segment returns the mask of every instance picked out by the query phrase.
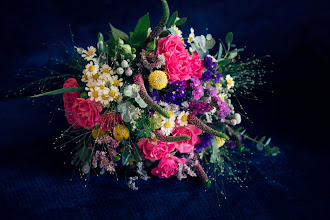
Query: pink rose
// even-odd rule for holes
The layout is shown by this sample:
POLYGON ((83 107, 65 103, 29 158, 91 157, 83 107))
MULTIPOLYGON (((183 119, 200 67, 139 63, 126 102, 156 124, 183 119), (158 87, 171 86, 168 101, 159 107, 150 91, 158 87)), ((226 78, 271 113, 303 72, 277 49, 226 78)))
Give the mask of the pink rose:
POLYGON ((202 76, 202 72, 204 68, 204 64, 202 60, 199 60, 199 54, 195 51, 194 51, 192 56, 191 65, 192 72, 192 76, 195 76, 197 78, 201 78, 202 76))
POLYGON ((179 36, 175 35, 170 35, 164 38, 163 38, 158 42, 158 46, 157 55, 162 54, 165 58, 165 70, 170 80, 177 81, 189 80, 193 76, 198 77, 196 78, 201 78, 202 74, 203 67, 203 62, 198 60, 200 58, 197 52, 191 57, 184 47, 184 43, 181 40, 179 36))
MULTIPOLYGON (((72 110, 72 106, 75 100, 79 97, 80 93, 80 91, 75 92, 63 93, 64 108, 65 112, 65 117, 66 117, 68 122, 72 125, 74 129, 79 129, 80 127, 80 126, 76 121, 73 115, 72 110)), ((63 86, 63 88, 72 88, 79 87, 78 83, 77 83, 76 79, 72 78, 70 78, 66 80, 63 86)))
POLYGON ((80 125, 89 130, 91 129, 100 122, 101 118, 100 114, 99 114, 102 110, 102 108, 100 102, 95 102, 95 100, 92 101, 89 99, 86 100, 82 98, 77 98, 73 104, 72 109, 73 115, 76 121, 78 121, 79 125, 80 125))
POLYGON ((173 136, 177 136, 186 135, 190 137, 192 139, 185 141, 176 142, 177 144, 176 149, 181 153, 187 153, 193 149, 196 144, 200 143, 200 139, 198 137, 202 132, 202 130, 193 125, 189 124, 187 126, 183 127, 177 127, 173 132, 173 136))
POLYGON ((100 124, 103 130, 110 132, 112 132, 112 131, 114 127, 120 124, 123 124, 123 122, 121 118, 120 114, 114 112, 108 111, 101 116, 102 120, 101 120, 100 124))
POLYGON ((151 174, 159 177, 160 178, 168 178, 177 172, 177 168, 179 163, 185 163, 187 159, 183 158, 181 159, 172 155, 168 154, 168 155, 162 158, 159 163, 158 166, 152 169, 151 174))
POLYGON ((176 143, 171 142, 173 143, 167 142, 157 141, 157 145, 155 145, 154 146, 153 141, 150 137, 150 139, 145 138, 143 139, 139 139, 139 140, 138 144, 137 144, 146 156, 144 157, 147 159, 154 160, 158 160, 174 150, 176 146, 176 143))

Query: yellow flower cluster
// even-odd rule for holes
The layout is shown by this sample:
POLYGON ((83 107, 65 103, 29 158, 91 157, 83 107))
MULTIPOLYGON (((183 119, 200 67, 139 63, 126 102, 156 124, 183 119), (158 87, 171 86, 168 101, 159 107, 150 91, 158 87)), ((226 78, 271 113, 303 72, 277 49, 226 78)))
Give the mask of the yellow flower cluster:
POLYGON ((162 71, 157 70, 150 73, 149 78, 149 82, 151 86, 155 89, 160 90, 166 87, 168 83, 168 81, 166 73, 162 71))

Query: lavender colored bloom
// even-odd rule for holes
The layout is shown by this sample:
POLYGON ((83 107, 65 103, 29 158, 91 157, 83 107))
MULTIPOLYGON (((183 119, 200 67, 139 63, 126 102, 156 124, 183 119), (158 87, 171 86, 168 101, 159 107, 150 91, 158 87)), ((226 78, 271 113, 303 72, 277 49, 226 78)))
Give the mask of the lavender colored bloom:
POLYGON ((190 85, 193 89, 198 87, 201 86, 201 83, 199 79, 195 77, 193 77, 190 79, 191 81, 190 85))
POLYGON ((209 134, 205 132, 200 138, 200 143, 196 145, 195 146, 195 150, 196 152, 200 152, 205 148, 212 145, 212 139, 214 139, 214 136, 209 134))
POLYGON ((217 96, 217 89, 214 87, 207 85, 206 88, 207 89, 209 90, 208 93, 211 97, 217 96))
POLYGON ((212 58, 208 56, 205 56, 204 59, 204 65, 206 69, 207 67, 207 69, 212 71, 214 73, 215 70, 217 66, 215 63, 214 64, 212 58))
POLYGON ((205 102, 195 101, 193 101, 189 103, 189 107, 192 112, 194 115, 207 113, 208 112, 212 111, 214 108, 211 103, 211 100, 206 100, 205 102))
POLYGON ((217 103, 219 110, 217 111, 219 118, 220 116, 221 122, 224 122, 225 121, 225 117, 229 114, 231 113, 231 112, 230 108, 229 108, 227 103, 221 100, 221 98, 217 96, 213 97, 213 100, 217 103))
POLYGON ((215 79, 215 83, 218 83, 220 78, 222 77, 222 74, 219 72, 217 72, 214 78, 215 79))

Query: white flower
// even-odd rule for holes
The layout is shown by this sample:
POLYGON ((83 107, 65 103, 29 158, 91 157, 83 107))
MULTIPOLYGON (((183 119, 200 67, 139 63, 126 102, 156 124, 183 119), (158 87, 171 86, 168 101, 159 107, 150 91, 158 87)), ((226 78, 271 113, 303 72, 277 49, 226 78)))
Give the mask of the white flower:
POLYGON ((130 98, 134 98, 138 96, 138 92, 140 91, 140 87, 138 85, 134 84, 130 84, 130 85, 125 86, 124 93, 124 95, 130 97, 130 98))
POLYGON ((96 48, 95 48, 92 46, 91 46, 87 48, 87 52, 86 50, 84 50, 82 55, 81 56, 88 61, 91 61, 94 57, 95 55, 96 57, 96 48))
POLYGON ((101 74, 102 73, 106 73, 112 75, 113 73, 112 69, 110 68, 108 64, 103 64, 100 69, 101 74))
MULTIPOLYGON (((175 121, 177 115, 171 110, 169 111, 168 112, 168 113, 170 116, 169 120, 175 121)), ((168 118, 165 118, 163 115, 162 118, 163 120, 167 120, 166 119, 168 118)))
POLYGON ((91 91, 89 90, 97 88, 98 84, 97 86, 97 81, 88 81, 85 88, 86 91, 91 91))
POLYGON ((185 108, 189 108, 189 103, 186 101, 185 101, 181 103, 181 106, 185 108))
POLYGON ((102 90, 101 101, 102 105, 106 107, 109 105, 110 101, 109 97, 110 98, 108 94, 110 90, 110 89, 106 87, 102 90))
POLYGON ((227 89, 229 89, 233 87, 234 87, 234 82, 233 78, 229 75, 226 75, 227 87, 227 89))
POLYGON ((174 25, 170 28, 173 28, 175 31, 177 36, 178 35, 181 39, 182 37, 182 31, 175 25, 174 25))
POLYGON ((96 84, 97 86, 100 90, 104 90, 106 87, 107 82, 105 80, 101 80, 99 79, 96 84))
POLYGON ((86 82, 87 83, 88 82, 90 77, 87 75, 87 71, 85 68, 82 73, 83 73, 83 75, 81 79, 82 82, 86 82))
POLYGON ((190 44, 194 41, 195 37, 194 30, 192 27, 190 30, 191 33, 189 34, 188 41, 186 41, 190 44))
POLYGON ((115 86, 119 87, 123 86, 123 81, 122 83, 123 79, 122 78, 118 79, 118 75, 113 75, 112 77, 111 75, 111 80, 110 80, 112 85, 115 86))
POLYGON ((92 77, 94 80, 95 78, 96 77, 92 75, 97 75, 97 79, 98 78, 98 74, 97 74, 99 70, 99 65, 95 64, 92 61, 86 65, 85 68, 87 76, 92 77))
POLYGON ((103 74, 99 75, 99 80, 103 80, 107 82, 111 82, 111 78, 112 79, 110 74, 108 73, 101 73, 103 74))
POLYGON ((175 126, 175 124, 174 120, 165 118, 164 117, 162 123, 161 128, 162 132, 163 131, 165 135, 169 136, 171 133, 175 126))
POLYGON ((135 101, 138 103, 141 108, 146 108, 148 106, 140 96, 139 93, 137 97, 135 97, 135 101))
POLYGON ((220 93, 219 96, 223 102, 224 100, 225 102, 225 99, 227 96, 228 95, 224 93, 220 93))
POLYGON ((102 100, 102 92, 100 91, 98 87, 94 88, 90 88, 89 93, 88 91, 88 96, 89 96, 91 101, 95 100, 97 102, 102 100))
POLYGON ((109 99, 110 101, 114 101, 120 98, 120 93, 118 87, 114 86, 112 86, 108 89, 110 90, 104 95, 108 95, 109 97, 109 99))
POLYGON ((188 118, 189 112, 182 111, 178 116, 177 118, 178 122, 181 127, 183 126, 187 126, 188 124, 188 118))

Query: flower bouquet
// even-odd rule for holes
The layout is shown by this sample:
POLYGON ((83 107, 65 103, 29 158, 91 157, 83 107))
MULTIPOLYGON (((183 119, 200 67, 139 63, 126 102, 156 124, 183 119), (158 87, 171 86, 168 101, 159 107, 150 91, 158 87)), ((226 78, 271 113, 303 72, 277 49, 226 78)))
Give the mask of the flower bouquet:
POLYGON ((211 34, 196 36, 192 27, 188 37, 183 37, 179 28, 188 18, 179 18, 176 11, 170 16, 167 0, 161 0, 163 7, 163 15, 157 26, 151 31, 148 13, 140 18, 134 31, 128 35, 110 24, 111 31, 108 40, 99 32, 96 47, 91 46, 87 48, 75 47, 76 53, 80 55, 75 61, 75 66, 79 73, 66 78, 63 88, 33 96, 34 97, 49 95, 63 94, 65 117, 71 126, 60 138, 71 132, 70 141, 59 147, 72 143, 76 144, 72 154, 72 163, 78 167, 82 175, 89 174, 92 168, 101 175, 107 172, 115 174, 118 167, 126 167, 134 174, 129 178, 128 185, 131 189, 136 190, 135 181, 139 179, 146 180, 153 176, 164 178, 176 177, 180 180, 188 176, 198 177, 207 188, 218 175, 234 175, 232 158, 239 156, 238 164, 243 160, 245 153, 253 150, 243 144, 243 139, 248 139, 257 144, 257 150, 264 150, 266 155, 278 155, 279 147, 270 147, 270 138, 263 137, 258 140, 247 135, 242 127, 238 127, 244 114, 240 114, 231 100, 239 95, 247 96, 254 85, 262 84, 260 78, 265 72, 259 69, 260 60, 239 61, 238 53, 245 48, 236 48, 233 42, 233 33, 228 33, 224 42, 217 43, 211 34), (217 53, 212 56, 209 52, 218 44, 217 53), (204 171, 205 164, 209 168, 204 171))

